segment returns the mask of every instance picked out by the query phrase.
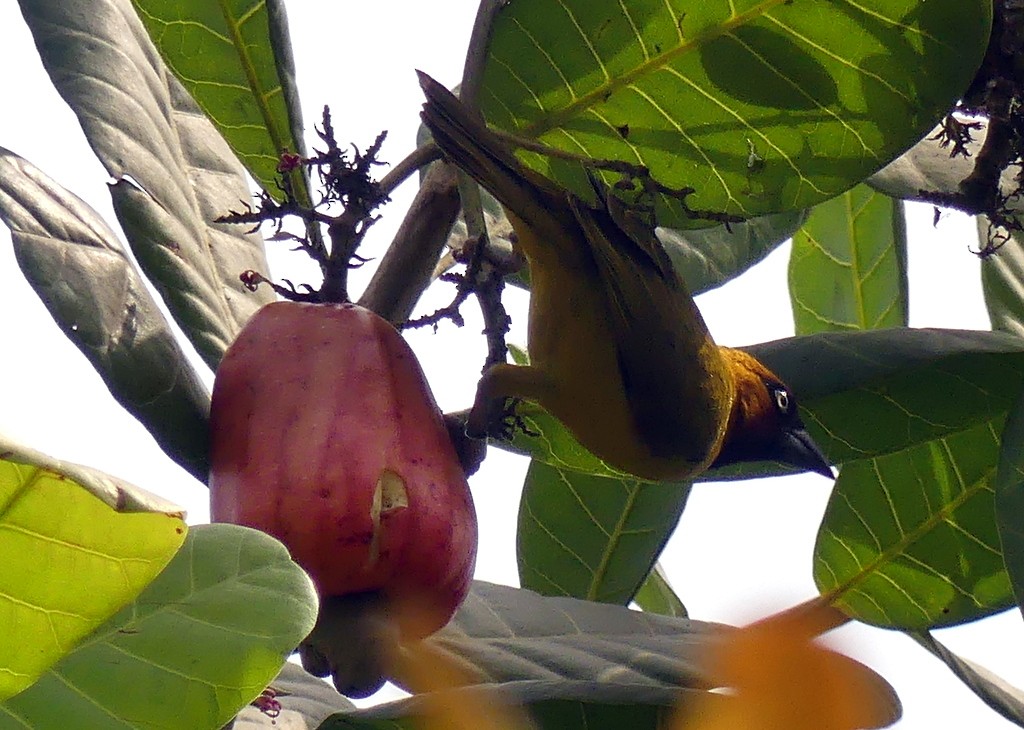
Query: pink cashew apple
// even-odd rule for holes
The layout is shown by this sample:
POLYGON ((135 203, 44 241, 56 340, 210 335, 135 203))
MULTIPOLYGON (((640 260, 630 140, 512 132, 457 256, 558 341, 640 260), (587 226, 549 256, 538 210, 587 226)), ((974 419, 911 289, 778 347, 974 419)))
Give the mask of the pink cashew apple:
POLYGON ((315 304, 276 302, 259 309, 227 351, 217 371, 212 399, 211 519, 250 526, 278 538, 314 580, 322 598, 374 593, 392 611, 403 639, 418 639, 445 625, 467 594, 475 563, 477 524, 468 484, 435 401, 411 348, 392 326, 371 311, 352 304, 315 304))

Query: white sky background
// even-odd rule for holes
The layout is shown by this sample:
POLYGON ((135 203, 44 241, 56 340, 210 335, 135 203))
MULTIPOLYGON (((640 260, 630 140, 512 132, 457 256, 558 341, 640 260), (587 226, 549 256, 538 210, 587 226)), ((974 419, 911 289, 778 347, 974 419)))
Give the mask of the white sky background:
MULTIPOLYGON (((351 141, 365 149, 382 129, 390 130, 382 158, 394 164, 413 148, 421 98, 413 70, 420 67, 450 87, 458 82, 476 4, 473 0, 314 3, 300 0, 288 5, 308 134, 324 103, 330 104, 340 144, 351 141)), ((0 430, 54 456, 95 466, 185 505, 193 523, 208 520, 207 490, 167 459, 140 425, 118 407, 84 357, 64 338, 16 267, 6 227, 0 226, 0 430)), ((698 485, 661 562, 693 618, 733 623, 748 621, 815 595, 810 569, 815 534, 829 494, 829 484, 817 475, 801 475, 770 480, 698 485)), ((88 148, 76 120, 49 83, 15 2, 0 3, 0 42, 6 98, 0 118, 0 145, 20 154, 95 207, 116 229, 103 170, 88 148)), ((878 670, 897 688, 906 709, 899 730, 970 727, 979 730, 1015 727, 984 706, 939 662, 900 634, 854 625, 831 634, 833 643, 878 670)), ((909 211, 912 326, 988 329, 978 275, 980 263, 968 250, 975 242, 973 223, 964 216, 948 215, 933 229, 931 207, 913 205, 909 211)), ((785 280, 789 249, 786 244, 742 277, 697 299, 719 343, 739 345, 789 336, 794 331, 785 280)), ((481 522, 477 578, 516 585, 514 519, 527 460, 493 449, 480 472, 471 481, 481 522)), ((443 325, 437 335, 417 331, 408 336, 420 357, 442 410, 468 407, 485 352, 478 311, 472 301, 465 306, 466 328, 443 325)), ((1024 687, 1024 625, 1016 610, 971 625, 938 632, 942 642, 1024 687)), ((414 182, 401 187, 373 230, 364 254, 378 255, 389 241, 414 193, 414 182)), ((269 248, 274 275, 301 279, 294 269, 304 258, 271 241, 269 248)), ((506 300, 515 319, 510 341, 525 344, 525 294, 511 289, 506 300)), ((451 286, 436 285, 420 305, 427 312, 448 302, 451 286)), ((353 275, 353 291, 360 291, 373 265, 353 275)))

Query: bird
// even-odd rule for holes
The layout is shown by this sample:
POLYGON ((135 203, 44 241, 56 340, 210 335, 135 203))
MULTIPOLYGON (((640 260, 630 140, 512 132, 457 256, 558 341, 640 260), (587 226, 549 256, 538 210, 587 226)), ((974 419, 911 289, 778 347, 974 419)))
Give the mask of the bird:
POLYGON ((779 377, 746 351, 716 345, 697 306, 655 234, 653 225, 634 213, 626 202, 610 193, 591 203, 521 163, 508 143, 439 82, 418 71, 425 98, 420 116, 445 160, 466 173, 501 202, 514 232, 514 246, 527 261, 531 289, 527 337, 529 365, 493 364, 481 376, 465 430, 476 438, 495 433, 495 418, 509 398, 534 402, 560 421, 583 446, 613 469, 647 481, 691 481, 711 468, 752 461, 774 461, 833 478, 831 465, 802 424, 795 398, 779 377))

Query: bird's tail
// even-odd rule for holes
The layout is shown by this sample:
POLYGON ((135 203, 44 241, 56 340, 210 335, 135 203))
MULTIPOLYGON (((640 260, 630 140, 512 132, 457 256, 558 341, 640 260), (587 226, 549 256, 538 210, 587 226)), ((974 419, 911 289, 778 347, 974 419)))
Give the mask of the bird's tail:
MULTIPOLYGON (((421 117, 444 156, 484 187, 510 212, 543 237, 552 223, 563 217, 572 215, 563 191, 539 174, 528 169, 517 160, 507 145, 491 131, 481 119, 473 114, 444 86, 423 72, 417 72, 426 98, 421 117)), ((548 235, 557 235, 561 231, 551 231, 548 235)))

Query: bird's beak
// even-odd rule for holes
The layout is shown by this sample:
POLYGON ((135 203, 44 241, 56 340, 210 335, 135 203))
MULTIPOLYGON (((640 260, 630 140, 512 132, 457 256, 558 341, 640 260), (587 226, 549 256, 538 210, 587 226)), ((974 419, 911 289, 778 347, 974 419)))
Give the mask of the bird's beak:
POLYGON ((777 451, 773 458, 783 463, 817 473, 834 480, 835 476, 828 460, 803 427, 787 429, 783 432, 777 451))

